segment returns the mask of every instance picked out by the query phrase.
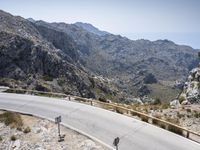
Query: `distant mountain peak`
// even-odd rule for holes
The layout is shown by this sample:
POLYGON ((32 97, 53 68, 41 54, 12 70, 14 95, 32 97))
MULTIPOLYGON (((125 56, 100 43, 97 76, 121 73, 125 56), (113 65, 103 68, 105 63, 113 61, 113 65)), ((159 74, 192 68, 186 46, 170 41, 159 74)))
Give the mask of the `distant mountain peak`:
POLYGON ((102 31, 92 25, 92 24, 80 22, 76 22, 75 25, 82 28, 87 31, 100 36, 103 36, 110 33, 107 32, 105 31, 102 31))
POLYGON ((27 18, 27 20, 34 23, 34 22, 37 21, 32 18, 27 18))

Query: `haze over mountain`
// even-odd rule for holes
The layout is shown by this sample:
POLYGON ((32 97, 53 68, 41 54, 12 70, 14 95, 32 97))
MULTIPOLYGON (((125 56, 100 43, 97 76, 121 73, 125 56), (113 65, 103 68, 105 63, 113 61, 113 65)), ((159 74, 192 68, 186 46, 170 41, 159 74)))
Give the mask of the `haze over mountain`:
POLYGON ((11 86, 32 89, 52 91, 61 91, 69 94, 80 95, 86 97, 90 97, 97 98, 102 95, 110 99, 124 101, 134 97, 147 95, 154 98, 158 97, 161 98, 166 97, 162 100, 169 100, 177 96, 180 91, 181 84, 187 77, 190 70, 198 64, 197 53, 198 51, 188 46, 178 45, 171 41, 167 40, 159 40, 152 42, 148 40, 137 40, 135 41, 119 35, 115 35, 98 29, 90 24, 80 23, 71 24, 61 23, 50 23, 42 21, 35 21, 31 19, 27 20, 21 17, 16 17, 2 11, 0 13, 0 51, 1 55, 0 64, 0 69, 1 83, 11 86))

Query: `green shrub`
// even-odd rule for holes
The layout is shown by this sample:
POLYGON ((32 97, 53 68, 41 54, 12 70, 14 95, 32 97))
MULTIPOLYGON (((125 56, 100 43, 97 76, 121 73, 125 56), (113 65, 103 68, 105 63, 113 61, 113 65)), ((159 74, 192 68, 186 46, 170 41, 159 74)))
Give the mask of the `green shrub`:
POLYGON ((181 103, 185 100, 186 100, 184 96, 180 96, 182 97, 179 97, 179 102, 181 103))
POLYGON ((161 104, 161 100, 158 98, 156 98, 153 103, 155 105, 161 104))
POLYGON ((52 77, 48 75, 44 75, 43 78, 43 80, 48 81, 53 81, 53 77, 52 77))
POLYGON ((19 131, 22 131, 22 127, 17 127, 18 132, 19 131))
POLYGON ((15 141, 17 139, 15 135, 13 135, 10 137, 11 141, 15 141))
POLYGON ((187 109, 185 110, 189 113, 191 113, 191 109, 187 109))
POLYGON ((30 127, 26 127, 23 132, 26 133, 27 133, 31 132, 31 128, 30 127))
POLYGON ((179 118, 183 118, 185 115, 178 112, 177 113, 177 117, 179 118))
POLYGON ((3 139, 1 135, 0 137, 0 141, 4 140, 3 139))
POLYGON ((5 125, 9 126, 7 125, 11 125, 11 126, 16 128, 19 127, 23 126, 22 118, 21 117, 19 113, 10 112, 6 112, 2 114, 0 114, 0 120, 2 120, 5 124, 5 125))
POLYGON ((161 105, 161 109, 166 109, 170 107, 170 104, 168 103, 164 103, 161 105))
POLYGON ((200 112, 194 111, 193 114, 194 117, 196 118, 200 118, 200 112))
POLYGON ((197 87, 198 85, 198 89, 200 89, 200 82, 198 82, 197 87))

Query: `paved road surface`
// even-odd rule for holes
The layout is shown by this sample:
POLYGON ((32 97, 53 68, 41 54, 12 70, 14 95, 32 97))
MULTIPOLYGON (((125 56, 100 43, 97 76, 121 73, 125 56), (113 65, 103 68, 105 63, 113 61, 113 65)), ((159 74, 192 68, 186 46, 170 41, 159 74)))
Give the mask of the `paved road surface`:
POLYGON ((13 110, 20 112, 24 112, 44 117, 49 119, 53 119, 61 114, 63 123, 67 124, 92 136, 102 141, 111 146, 115 137, 120 137, 119 150, 200 150, 200 144, 197 143, 167 131, 154 126, 126 116, 112 112, 102 109, 74 102, 43 97, 26 95, 14 94, 0 93, 0 109, 13 110))

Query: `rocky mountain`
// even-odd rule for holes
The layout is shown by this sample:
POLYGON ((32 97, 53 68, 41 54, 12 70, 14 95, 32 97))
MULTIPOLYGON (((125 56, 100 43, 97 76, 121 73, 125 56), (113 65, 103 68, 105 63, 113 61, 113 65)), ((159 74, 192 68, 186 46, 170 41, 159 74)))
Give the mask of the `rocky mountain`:
POLYGON ((95 98, 97 95, 96 90, 102 91, 103 88, 107 93, 105 94, 112 94, 112 91, 106 86, 110 84, 99 78, 95 78, 80 64, 78 60, 79 58, 77 49, 75 44, 73 40, 68 36, 57 31, 46 28, 41 28, 39 30, 29 21, 21 17, 11 15, 3 11, 0 11, 0 85, 6 85, 12 87, 17 87, 29 89, 33 89, 45 91, 64 92, 68 94, 79 95, 85 97, 90 97, 95 98))
POLYGON ((187 81, 184 86, 183 91, 179 97, 179 101, 184 104, 184 103, 199 104, 200 104, 200 66, 199 66, 195 68, 190 71, 190 75, 188 77, 187 81))
POLYGON ((34 24, 37 29, 41 31, 41 28, 47 28, 61 32, 71 37, 74 41, 77 47, 79 55, 79 60, 85 67, 95 74, 102 75, 110 80, 117 85, 119 89, 128 95, 140 96, 141 97, 147 95, 155 98, 158 97, 167 100, 171 99, 177 96, 190 70, 198 64, 197 53, 198 51, 188 46, 178 45, 168 40, 158 40, 153 42, 146 40, 138 40, 134 41, 118 35, 114 35, 109 33, 105 34, 101 34, 94 32, 86 27, 83 23, 68 24, 62 23, 49 23, 42 21, 35 21, 34 24))
POLYGON ((96 97, 102 95, 109 99, 122 100, 132 100, 134 96, 139 97, 147 96, 155 98, 161 98, 161 100, 169 100, 175 98, 179 93, 183 83, 191 69, 198 64, 197 53, 198 51, 188 46, 178 45, 168 40, 159 40, 155 41, 143 40, 138 40, 134 41, 119 35, 114 35, 98 29, 90 24, 80 23, 71 24, 61 23, 49 23, 42 21, 36 21, 32 19, 27 20, 23 18, 11 15, 0 10, 0 51, 1 55, 0 64, 0 72, 1 82, 8 80, 13 83, 28 88, 37 88, 37 84, 41 84, 38 89, 48 90, 63 91, 67 93, 89 97, 96 97), (44 81, 49 79, 53 81, 44 81))
POLYGON ((97 28, 92 25, 87 23, 77 22, 74 24, 79 27, 84 29, 85 30, 89 32, 97 35, 102 36, 109 34, 109 33, 105 31, 101 31, 97 28))

